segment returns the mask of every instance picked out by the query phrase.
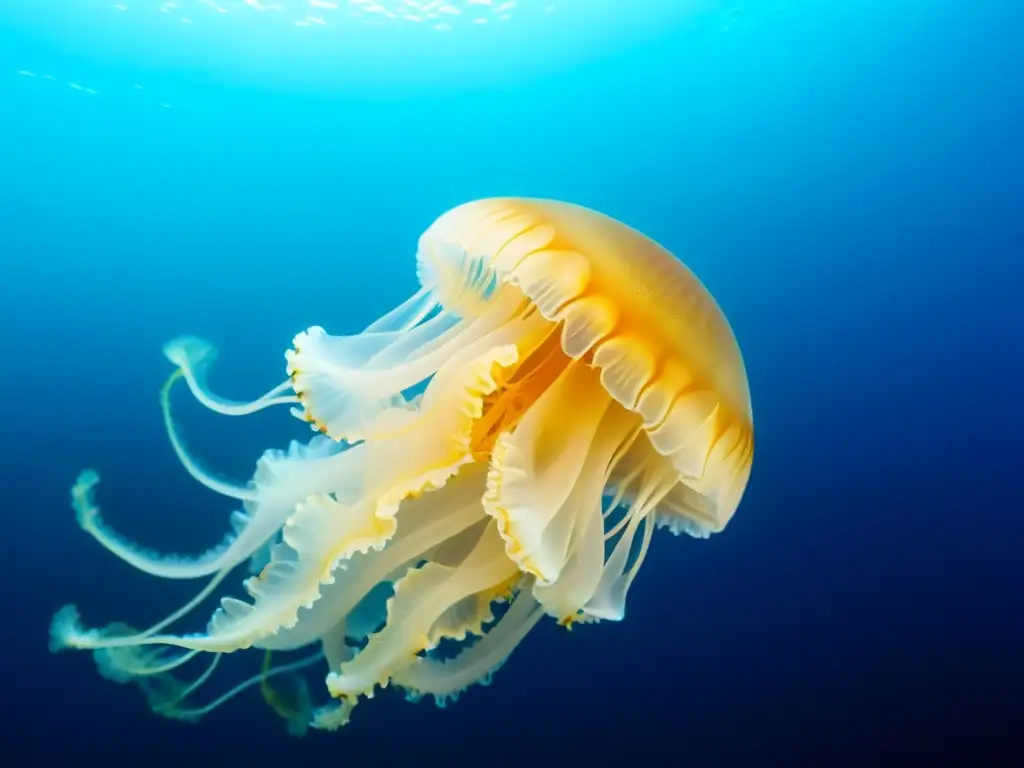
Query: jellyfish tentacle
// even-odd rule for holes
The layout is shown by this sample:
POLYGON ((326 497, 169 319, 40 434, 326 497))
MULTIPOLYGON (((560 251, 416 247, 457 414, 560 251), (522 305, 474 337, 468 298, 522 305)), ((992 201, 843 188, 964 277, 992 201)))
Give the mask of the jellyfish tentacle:
POLYGON ((95 497, 95 487, 99 481, 98 474, 90 470, 83 471, 72 489, 72 504, 81 527, 109 551, 133 567, 151 575, 172 579, 190 579, 219 574, 221 579, 235 566, 250 557, 273 537, 297 504, 312 493, 332 491, 352 497, 354 480, 362 477, 365 448, 359 446, 340 452, 332 441, 314 438, 307 447, 293 441, 287 452, 267 450, 258 462, 251 486, 251 498, 246 500, 245 512, 235 511, 230 518, 232 530, 219 545, 196 557, 170 556, 144 550, 127 540, 103 522, 95 497))
POLYGON ((347 725, 350 720, 352 711, 358 702, 353 696, 336 700, 324 706, 314 710, 309 724, 311 728, 331 732, 335 731, 347 725))
POLYGON ((506 539, 506 552, 520 563, 521 569, 538 577, 532 591, 548 612, 564 624, 571 624, 596 588, 603 568, 604 550, 602 504, 618 462, 636 438, 636 418, 624 410, 613 406, 593 370, 577 364, 566 371, 553 387, 546 391, 515 430, 501 438, 493 453, 484 505, 506 539), (587 415, 573 420, 572 429, 561 428, 577 411, 587 415))
POLYGON ((193 336, 179 336, 166 343, 163 348, 164 354, 180 371, 195 399, 210 410, 224 415, 239 416, 251 414, 275 405, 293 404, 297 401, 294 395, 281 395, 290 388, 290 382, 286 380, 255 400, 247 402, 228 400, 213 393, 205 382, 206 371, 216 359, 217 351, 213 344, 203 339, 193 336))
POLYGON ((583 613, 592 618, 618 621, 624 619, 626 595, 647 553, 654 526, 652 516, 658 506, 679 480, 679 472, 659 457, 652 460, 645 471, 640 489, 632 506, 628 512, 628 523, 607 560, 593 595, 583 607, 583 613), (628 561, 641 523, 644 527, 640 549, 631 566, 628 561))
POLYGON ((319 599, 321 586, 335 577, 331 574, 339 564, 356 553, 382 548, 395 529, 394 519, 379 519, 373 513, 373 503, 364 503, 358 507, 346 507, 325 494, 315 494, 301 504, 285 524, 282 540, 275 548, 270 562, 261 575, 245 581, 246 589, 255 600, 251 603, 228 597, 222 598, 220 608, 213 614, 206 633, 195 635, 138 634, 124 637, 107 637, 82 629, 75 613, 68 609, 58 613, 52 626, 52 636, 55 647, 101 648, 153 644, 171 645, 194 650, 230 652, 250 647, 256 642, 298 622, 298 609, 310 606, 319 599))
POLYGON ((494 448, 484 501, 488 514, 495 518, 506 543, 506 554, 517 562, 522 570, 537 577, 538 585, 548 585, 557 580, 569 554, 575 521, 596 507, 598 514, 613 458, 623 443, 631 439, 634 419, 618 410, 608 410, 612 403, 593 371, 582 364, 571 365, 537 400, 513 431, 502 436, 494 448))
POLYGON ((255 492, 251 489, 242 487, 214 477, 202 468, 194 458, 190 456, 178 433, 171 415, 170 402, 170 392, 175 383, 184 377, 182 370, 177 368, 166 380, 160 391, 160 403, 166 432, 173 449, 180 462, 195 480, 218 494, 240 500, 256 500, 255 492))
POLYGON ((602 503, 623 445, 629 443, 635 434, 635 420, 620 408, 609 408, 604 415, 570 492, 542 534, 552 562, 557 565, 553 578, 534 584, 533 593, 548 613, 567 626, 578 620, 582 609, 597 588, 604 564, 604 519, 602 513, 602 503))
POLYGON ((469 595, 454 603, 438 616, 428 633, 429 647, 434 648, 443 640, 463 641, 472 636, 484 636, 486 627, 495 620, 493 605, 511 600, 523 577, 519 571, 511 572, 505 580, 491 587, 469 595))
POLYGON ((405 301, 368 325, 364 330, 363 334, 397 332, 406 331, 419 325, 438 305, 435 297, 429 289, 421 287, 405 301))
POLYGON ((385 685, 396 672, 412 663, 418 651, 430 648, 430 631, 440 616, 453 605, 472 594, 500 586, 518 571, 515 564, 503 557, 504 543, 491 524, 466 558, 456 569, 432 563, 411 570, 395 584, 395 595, 388 603, 388 617, 384 629, 371 636, 366 646, 355 658, 327 677, 327 688, 334 697, 372 695, 375 686, 385 685))
POLYGON ((326 634, 337 622, 340 617, 348 616, 378 583, 392 580, 396 572, 404 574, 410 564, 419 560, 432 549, 484 520, 485 514, 479 500, 479 489, 486 466, 470 465, 440 489, 405 500, 398 514, 399 525, 395 536, 383 551, 372 556, 356 555, 343 575, 323 587, 321 598, 310 607, 301 609, 298 623, 260 641, 257 647, 286 650, 303 646, 326 634))
POLYGON ((299 671, 307 668, 321 661, 323 657, 321 652, 301 659, 264 670, 242 681, 213 701, 203 706, 187 708, 175 705, 167 707, 161 714, 178 719, 189 720, 196 720, 208 714, 250 688, 260 685, 265 681, 281 675, 299 671))
POLYGON ((418 658, 409 666, 395 673, 393 683, 406 690, 408 696, 415 700, 424 695, 432 695, 439 707, 457 699, 461 692, 473 684, 487 685, 495 672, 508 658, 517 646, 546 612, 525 588, 514 597, 508 610, 473 646, 462 651, 454 659, 445 661, 428 658, 418 658))
MULTIPOLYGON (((204 636, 151 635, 111 639, 94 637, 72 622, 55 623, 55 632, 66 632, 66 643, 79 647, 102 646, 164 643, 191 649, 226 652, 244 648, 298 622, 298 609, 311 606, 320 596, 320 585, 331 582, 334 567, 357 552, 383 548, 395 531, 395 514, 404 497, 443 485, 458 467, 473 460, 469 439, 474 418, 479 415, 483 398, 498 386, 495 376, 518 360, 516 347, 507 345, 487 349, 483 355, 471 356, 439 372, 440 382, 462 382, 461 386, 428 387, 422 410, 434 411, 433 392, 447 407, 437 409, 446 420, 436 424, 403 409, 391 409, 396 417, 413 420, 422 428, 398 430, 394 439, 369 446, 381 452, 382 462, 370 462, 386 468, 379 481, 368 479, 370 492, 345 514, 341 514, 342 503, 324 494, 314 494, 285 522, 283 541, 276 548, 263 578, 246 581, 258 602, 251 604, 225 597, 204 636), (450 457, 438 448, 438 429, 451 440, 450 457)), ((361 454, 362 444, 338 455, 345 457, 361 454)))
POLYGON ((290 671, 287 678, 293 682, 292 694, 272 682, 273 678, 269 674, 272 669, 271 663, 273 652, 267 649, 264 655, 264 660, 261 670, 260 692, 264 700, 273 711, 286 722, 288 731, 292 735, 300 737, 305 735, 312 713, 312 702, 308 686, 304 678, 290 671))
MULTIPOLYGON (((213 673, 220 660, 220 654, 215 654, 202 673, 189 684, 171 673, 199 654, 195 651, 173 656, 164 648, 135 646, 128 648, 106 648, 93 651, 94 661, 101 676, 119 684, 133 684, 142 691, 151 709, 158 714, 168 714, 182 701, 203 686, 213 673)), ((100 631, 106 635, 119 635, 135 633, 131 627, 121 624, 113 624, 100 631)))
POLYGON ((293 349, 287 353, 288 369, 303 407, 293 411, 297 417, 310 422, 314 428, 338 440, 376 439, 379 435, 372 427, 380 413, 400 394, 434 376, 453 359, 481 353, 486 348, 516 341, 540 328, 538 323, 523 317, 523 298, 513 293, 505 293, 484 316, 451 324, 451 317, 443 314, 419 327, 432 328, 435 321, 440 324, 438 335, 427 334, 411 348, 401 341, 397 346, 406 356, 400 357, 386 347, 370 361, 372 365, 353 364, 346 349, 352 338, 328 336, 322 328, 314 327, 295 337, 293 349))
MULTIPOLYGON (((349 661, 355 655, 355 650, 346 643, 347 629, 347 622, 345 617, 335 623, 330 629, 320 635, 319 643, 329 672, 338 669, 342 663, 349 661)), ((268 651, 273 649, 267 648, 268 651)))
MULTIPOLYGON (((85 469, 79 476, 71 491, 73 508, 80 527, 112 554, 141 571, 166 578, 195 578, 215 573, 235 537, 229 535, 225 541, 200 556, 192 558, 163 555, 143 550, 123 537, 111 528, 102 520, 99 507, 95 500, 95 488, 100 479, 97 472, 85 469)), ((241 513, 237 513, 230 519, 237 535, 241 527, 241 513)))
MULTIPOLYGON (((390 511, 383 516, 378 515, 381 505, 376 493, 370 493, 355 506, 346 506, 331 496, 316 493, 302 503, 284 525, 282 541, 275 546, 271 562, 260 576, 248 579, 245 585, 256 601, 251 604, 232 598, 224 598, 205 634, 188 636, 155 634, 170 622, 166 619, 145 632, 115 637, 83 629, 73 608, 65 608, 55 616, 52 628, 54 649, 64 647, 93 648, 164 644, 195 650, 228 652, 246 647, 296 626, 302 609, 312 609, 326 587, 336 581, 335 570, 354 556, 384 549, 397 529, 396 518, 390 511)), ((417 535, 410 536, 399 551, 408 560, 445 539, 439 537, 454 528, 460 530, 478 520, 483 514, 478 502, 454 507, 454 514, 448 519, 430 520, 417 535)), ((400 567, 406 560, 390 560, 389 571, 400 567)), ((199 601, 194 599, 187 607, 194 607, 199 601)), ((185 609, 180 609, 174 616, 184 615, 185 609)), ((347 613, 363 595, 358 595, 347 613)))
MULTIPOLYGON (((367 354, 363 360, 346 359, 339 356, 338 361, 344 360, 344 367, 351 372, 350 379, 358 387, 358 373, 382 372, 404 367, 416 361, 427 359, 438 349, 452 346, 454 340, 465 333, 465 324, 461 318, 443 311, 434 317, 411 329, 382 338, 371 354, 367 354)), ((414 375, 408 372, 402 382, 409 382, 414 375)), ((341 337, 345 341, 356 341, 359 337, 341 337)))
MULTIPOLYGON (((93 651, 93 659, 101 676, 119 683, 134 681, 138 678, 164 675, 185 664, 198 655, 199 651, 175 652, 163 647, 143 646, 122 648, 106 648, 93 651)), ((125 624, 115 623, 105 628, 103 632, 108 635, 118 635, 133 634, 137 631, 125 624)))
POLYGON ((218 665, 222 657, 221 653, 214 653, 210 662, 201 675, 176 696, 175 701, 168 701, 165 705, 169 708, 175 707, 194 693, 211 677, 218 665))

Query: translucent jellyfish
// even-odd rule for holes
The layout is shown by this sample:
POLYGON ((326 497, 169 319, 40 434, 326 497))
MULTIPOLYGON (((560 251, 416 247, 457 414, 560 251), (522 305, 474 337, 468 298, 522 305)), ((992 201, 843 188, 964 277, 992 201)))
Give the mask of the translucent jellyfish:
POLYGON ((417 258, 418 292, 356 335, 333 337, 317 326, 298 334, 286 356, 287 381, 252 402, 234 402, 213 394, 205 381, 215 350, 202 340, 184 336, 164 348, 175 368, 160 396, 171 446, 194 479, 238 504, 225 542, 196 557, 167 556, 139 548, 102 523, 94 496, 98 475, 85 471, 71 493, 80 526, 102 545, 134 568, 165 579, 209 579, 193 600, 142 632, 119 623, 87 630, 71 605, 57 612, 51 628, 51 647, 91 650, 104 677, 139 685, 155 712, 195 720, 249 686, 256 686, 293 733, 344 726, 355 704, 389 684, 445 704, 473 683, 485 683, 537 623, 548 616, 565 626, 624 618, 628 592, 644 561, 656 527, 701 538, 725 529, 745 493, 753 457, 752 409, 744 365, 730 325, 710 294, 688 268, 656 243, 616 220, 582 207, 550 200, 490 199, 464 204, 442 215, 420 238, 417 258), (282 403, 319 433, 308 443, 262 454, 248 483, 231 483, 208 473, 185 447, 170 412, 170 388, 180 380, 207 409, 237 417, 282 403), (250 649, 265 663, 250 677, 204 705, 196 702, 222 655, 250 649), (242 583, 250 599, 224 596, 202 632, 174 633, 168 628, 191 615, 229 576, 247 563, 250 576, 242 583), (272 668, 269 658, 309 648, 312 653, 272 668), (321 671, 311 691, 296 675, 312 667, 321 671), (183 674, 206 657, 201 673, 183 674), (334 701, 313 706, 326 692, 334 701))

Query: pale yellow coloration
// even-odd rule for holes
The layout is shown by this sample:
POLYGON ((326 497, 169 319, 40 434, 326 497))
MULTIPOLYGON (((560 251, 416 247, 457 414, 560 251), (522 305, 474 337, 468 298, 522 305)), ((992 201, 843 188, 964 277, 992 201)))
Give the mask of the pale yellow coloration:
POLYGON ((211 346, 190 336, 176 339, 164 351, 176 368, 160 396, 171 445, 190 474, 209 489, 242 503, 227 542, 194 559, 143 552, 102 523, 93 495, 98 475, 85 471, 71 493, 80 525, 105 548, 139 570, 168 579, 211 577, 193 601, 141 633, 118 623, 101 630, 84 630, 71 606, 56 614, 51 646, 91 649, 105 677, 138 683, 156 712, 193 720, 254 683, 296 733, 346 725, 356 704, 390 682, 445 704, 472 683, 485 683, 545 614, 563 624, 623 619, 628 592, 647 555, 656 526, 703 538, 726 527, 745 492, 754 452, 751 404, 744 366, 733 333, 714 299, 688 268, 656 243, 614 219, 581 207, 555 201, 503 198, 466 203, 441 216, 421 237, 416 261, 421 290, 356 335, 334 337, 318 326, 298 334, 286 357, 288 380, 252 402, 232 402, 212 394, 204 377, 215 356, 211 346), (235 486, 206 472, 185 448, 170 414, 171 385, 180 379, 209 410, 237 417, 281 403, 323 435, 262 456, 250 483, 235 486), (213 674, 220 655, 257 647, 266 655, 310 647, 317 655, 264 671, 204 707, 185 703, 213 674), (225 597, 201 634, 169 634, 165 628, 192 612, 237 566, 249 563, 248 600, 225 597), (314 710, 297 670, 322 663, 334 703, 314 710), (214 660, 190 683, 170 674, 206 652, 214 660), (268 676, 287 672, 289 698, 267 682, 268 676))

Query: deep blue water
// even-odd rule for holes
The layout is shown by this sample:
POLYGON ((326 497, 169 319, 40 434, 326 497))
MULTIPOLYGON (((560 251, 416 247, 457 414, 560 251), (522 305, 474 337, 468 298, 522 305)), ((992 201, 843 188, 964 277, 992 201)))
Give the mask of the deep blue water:
MULTIPOLYGON (((678 15, 675 0, 640 2, 605 12, 606 29, 577 46, 524 20, 516 45, 472 42, 466 29, 432 53, 399 46, 337 61, 305 51, 290 31, 260 30, 263 49, 246 50, 238 28, 185 45, 147 22, 134 33, 108 26, 109 6, 82 2, 67 19, 43 18, 12 0, 0 10, 0 336, 7 362, 2 382, 4 663, 0 749, 8 766, 91 759, 137 764, 496 764, 835 765, 945 755, 974 766, 1023 758, 1021 431, 1023 99, 1021 13, 1006 0, 835 0, 729 3, 678 15), (169 369, 160 345, 180 333, 202 334, 222 349, 211 383, 230 396, 254 396, 280 380, 290 338, 312 324, 340 333, 358 330, 414 290, 416 239, 435 217, 460 202, 491 195, 552 196, 597 208, 644 231, 684 259, 709 287, 730 319, 746 359, 754 405, 757 452, 746 498, 726 531, 705 542, 660 534, 631 593, 626 621, 564 631, 548 621, 532 633, 494 679, 443 711, 387 692, 360 708, 345 731, 293 740, 253 691, 194 726, 152 716, 136 691, 101 680, 85 654, 49 654, 46 631, 54 609, 74 600, 90 623, 156 620, 192 590, 133 573, 76 528, 67 490, 82 466, 99 469, 105 516, 119 531, 166 551, 200 552, 222 536, 231 505, 197 486, 178 465, 163 435, 156 394, 169 369), (615 13, 649 18, 616 35, 615 13)), ((261 450, 307 433, 281 411, 241 420, 217 418, 182 400, 177 413, 193 449, 225 476, 245 478, 261 450)))

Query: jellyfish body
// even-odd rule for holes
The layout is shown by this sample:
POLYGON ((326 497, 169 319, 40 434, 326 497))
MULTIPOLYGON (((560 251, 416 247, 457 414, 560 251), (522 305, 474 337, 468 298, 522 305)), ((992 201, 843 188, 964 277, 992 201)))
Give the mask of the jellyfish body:
POLYGON ((644 561, 656 526, 702 538, 724 529, 747 488, 753 454, 753 423, 746 373, 734 335, 712 296, 682 263, 646 236, 600 213, 558 201, 503 198, 469 202, 442 215, 420 238, 416 261, 420 288, 410 299, 353 336, 331 336, 317 326, 298 334, 286 356, 288 381, 249 404, 227 401, 212 393, 204 381, 214 350, 195 338, 178 339, 164 349, 177 368, 160 398, 173 448, 191 474, 210 489, 243 503, 226 543, 194 559, 171 558, 141 551, 101 523, 91 494, 97 476, 85 473, 72 493, 81 526, 134 568, 165 578, 211 577, 196 599, 144 632, 118 625, 86 631, 70 606, 55 616, 51 646, 92 649, 105 676, 139 682, 155 710, 190 718, 210 710, 186 705, 222 654, 258 647, 266 654, 313 647, 335 704, 312 711, 303 687, 287 702, 268 682, 275 671, 266 667, 251 680, 298 733, 308 712, 311 727, 331 729, 344 724, 355 704, 389 682, 444 704, 473 682, 486 682, 536 623, 548 615, 563 624, 623 619, 628 591, 644 561), (171 418, 168 389, 182 379, 201 404, 226 415, 242 415, 281 403, 323 435, 283 452, 265 452, 250 483, 238 486, 213 478, 188 454, 171 418), (189 612, 244 561, 254 575, 243 583, 252 600, 225 597, 202 633, 173 635, 163 630, 189 612), (190 685, 168 675, 201 654, 214 654, 211 665, 190 685), (453 641, 461 652, 441 659, 441 641, 453 641))

